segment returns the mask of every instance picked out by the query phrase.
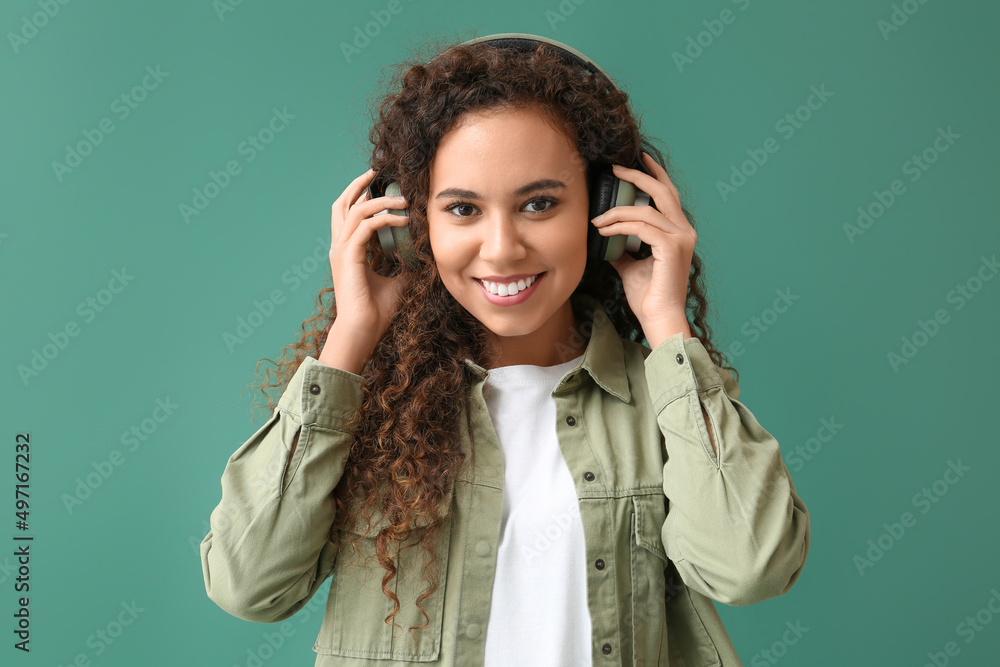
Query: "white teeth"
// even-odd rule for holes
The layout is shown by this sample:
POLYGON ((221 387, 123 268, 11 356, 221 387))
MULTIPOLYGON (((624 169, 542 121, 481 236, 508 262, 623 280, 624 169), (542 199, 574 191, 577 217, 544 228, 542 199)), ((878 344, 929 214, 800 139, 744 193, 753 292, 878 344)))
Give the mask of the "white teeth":
POLYGON ((537 277, 537 275, 524 279, 519 279, 517 282, 503 283, 490 282, 482 279, 481 282, 486 289, 492 293, 501 296, 512 296, 525 289, 531 286, 537 277))

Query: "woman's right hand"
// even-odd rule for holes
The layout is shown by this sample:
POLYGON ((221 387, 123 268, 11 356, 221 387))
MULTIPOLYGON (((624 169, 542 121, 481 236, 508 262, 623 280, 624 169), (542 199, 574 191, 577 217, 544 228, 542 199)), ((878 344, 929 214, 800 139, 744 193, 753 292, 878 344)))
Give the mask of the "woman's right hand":
POLYGON ((402 287, 400 278, 379 276, 370 268, 366 259, 366 244, 377 229, 390 225, 403 226, 409 222, 408 217, 388 213, 375 215, 385 209, 406 209, 405 197, 399 196, 384 196, 370 199, 366 189, 375 173, 371 168, 350 184, 332 205, 330 259, 337 311, 337 318, 333 326, 343 332, 374 344, 383 334, 401 299, 402 287))

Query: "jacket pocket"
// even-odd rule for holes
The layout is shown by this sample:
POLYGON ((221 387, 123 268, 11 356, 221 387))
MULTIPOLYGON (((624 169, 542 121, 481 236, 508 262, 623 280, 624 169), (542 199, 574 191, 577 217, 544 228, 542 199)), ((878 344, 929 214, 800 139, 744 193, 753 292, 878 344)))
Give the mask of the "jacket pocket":
POLYGON ((662 543, 661 529, 666 517, 666 497, 658 494, 632 497, 633 507, 630 544, 631 564, 633 665, 638 666, 666 664, 665 581, 665 570, 669 562, 662 543))
MULTIPOLYGON (((414 521, 415 529, 397 557, 397 573, 387 587, 399 598, 400 608, 392 620, 395 626, 385 621, 394 608, 393 601, 382 591, 382 579, 387 572, 375 558, 375 538, 386 522, 374 522, 367 536, 357 539, 358 554, 344 541, 332 572, 332 582, 324 617, 314 649, 317 653, 374 660, 426 662, 438 660, 441 648, 443 606, 452 518, 449 514, 444 520, 436 545, 437 560, 434 566, 439 570, 438 589, 419 603, 430 618, 425 618, 416 605, 417 599, 429 585, 422 578, 423 550, 418 542, 427 521, 414 521), (410 632, 409 628, 422 625, 426 622, 427 626, 410 632)), ((365 531, 363 525, 355 529, 357 537, 365 531)))

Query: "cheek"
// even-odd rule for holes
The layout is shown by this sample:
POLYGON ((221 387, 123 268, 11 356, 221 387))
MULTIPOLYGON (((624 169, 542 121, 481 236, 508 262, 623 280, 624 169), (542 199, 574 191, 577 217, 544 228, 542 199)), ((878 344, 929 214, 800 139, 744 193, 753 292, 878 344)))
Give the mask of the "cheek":
POLYGON ((432 226, 429 230, 428 236, 433 256, 443 280, 447 275, 461 270, 467 261, 467 251, 453 234, 442 233, 441 229, 435 230, 432 226))
POLYGON ((435 224, 428 218, 427 227, 427 235, 432 254, 437 262, 439 257, 445 253, 446 240, 441 233, 439 226, 435 224))
POLYGON ((574 223, 548 239, 549 247, 555 250, 563 263, 582 273, 586 263, 587 243, 587 226, 574 223))

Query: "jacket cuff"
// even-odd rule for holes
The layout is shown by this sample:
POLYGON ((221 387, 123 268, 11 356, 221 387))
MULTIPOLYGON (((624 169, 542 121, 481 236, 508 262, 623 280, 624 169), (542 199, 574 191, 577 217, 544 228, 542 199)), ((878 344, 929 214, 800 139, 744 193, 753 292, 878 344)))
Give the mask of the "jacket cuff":
POLYGON ((277 410, 283 410, 297 417, 303 423, 312 423, 352 434, 354 428, 350 420, 363 398, 362 386, 363 380, 362 376, 340 369, 330 367, 311 356, 306 356, 291 378, 277 405, 277 410))
POLYGON ((654 408, 657 414, 669 403, 693 391, 703 392, 714 386, 724 387, 724 383, 717 368, 700 340, 696 337, 684 339, 684 332, 679 332, 662 341, 644 360, 648 385, 654 408))

